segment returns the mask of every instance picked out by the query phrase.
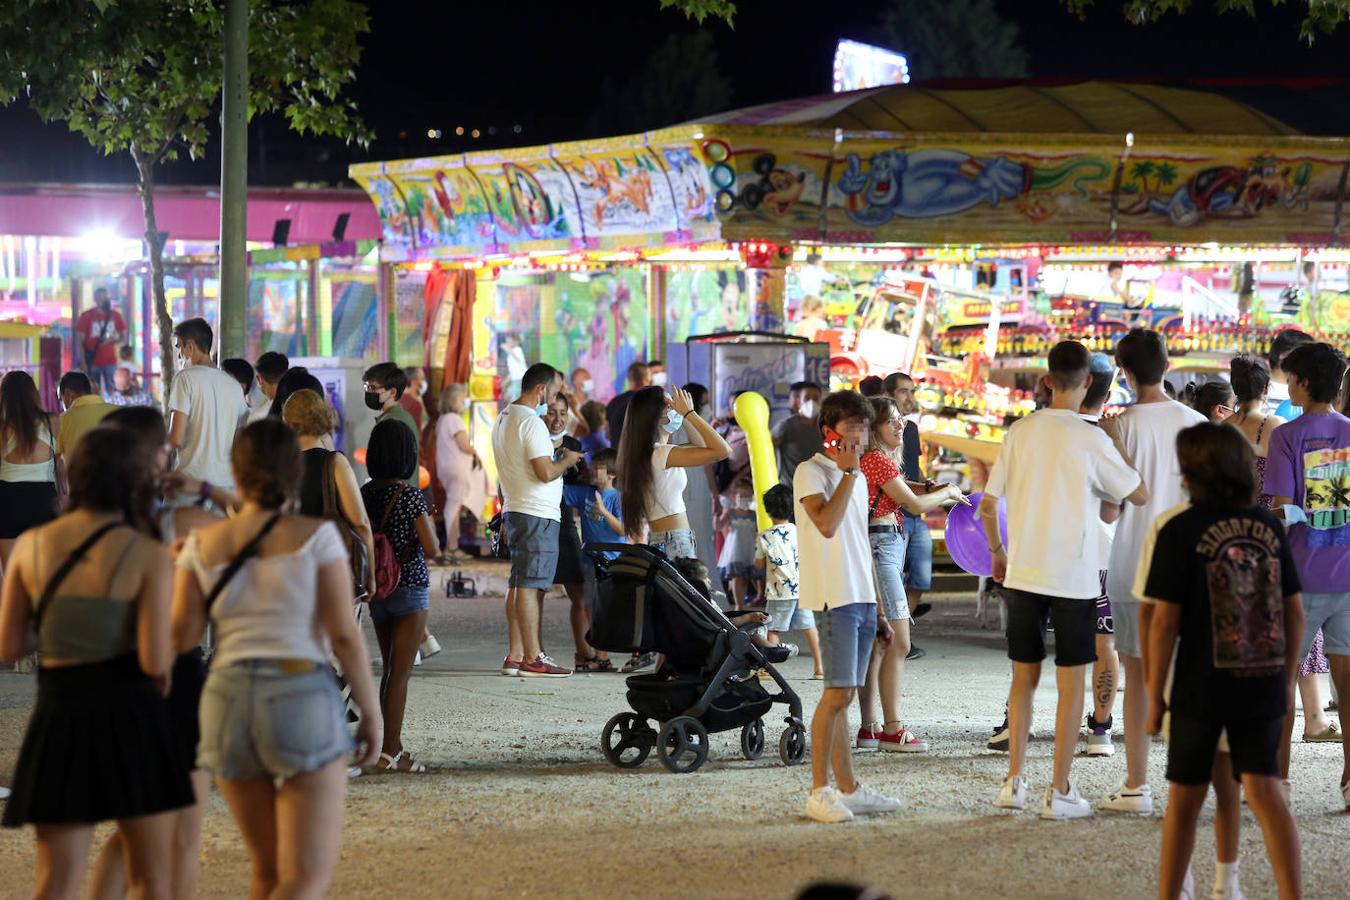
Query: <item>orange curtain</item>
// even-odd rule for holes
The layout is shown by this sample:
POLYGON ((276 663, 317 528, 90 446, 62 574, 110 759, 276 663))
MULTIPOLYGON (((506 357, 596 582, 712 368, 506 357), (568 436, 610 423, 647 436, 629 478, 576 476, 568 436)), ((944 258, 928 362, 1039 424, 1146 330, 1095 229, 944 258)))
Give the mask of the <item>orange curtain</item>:
POLYGON ((473 338, 473 311, 476 295, 476 278, 472 271, 461 269, 445 273, 448 284, 444 290, 449 296, 449 301, 452 305, 451 318, 446 355, 443 364, 442 386, 455 383, 468 384, 471 373, 473 338))

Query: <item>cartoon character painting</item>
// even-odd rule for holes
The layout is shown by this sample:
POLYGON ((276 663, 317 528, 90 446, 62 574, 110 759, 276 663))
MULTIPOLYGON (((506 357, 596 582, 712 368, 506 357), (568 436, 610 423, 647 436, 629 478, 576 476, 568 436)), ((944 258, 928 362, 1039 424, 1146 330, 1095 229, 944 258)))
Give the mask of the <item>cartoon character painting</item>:
POLYGON ((667 174, 676 193, 679 216, 682 224, 711 221, 712 215, 712 206, 706 171, 698 162, 691 151, 685 147, 663 149, 662 156, 667 168, 667 174))
POLYGON ((873 227, 883 225, 896 218, 932 218, 962 214, 982 204, 994 207, 1035 190, 1047 190, 1068 181, 1079 195, 1086 195, 1085 182, 1105 180, 1112 169, 1106 160, 1093 158, 1074 158, 1054 166, 1041 168, 1013 161, 1004 156, 978 158, 957 150, 884 151, 872 155, 865 168, 858 154, 849 154, 837 187, 846 197, 846 213, 856 223, 873 227))
POLYGON ((548 239, 568 236, 567 222, 560 205, 556 204, 535 174, 525 167, 512 163, 504 163, 503 170, 509 189, 511 204, 517 220, 528 235, 535 239, 548 239))
POLYGON ((1308 210, 1310 199, 1311 164, 1305 161, 1298 165, 1281 167, 1273 156, 1258 156, 1247 166, 1215 166, 1200 170, 1169 194, 1162 193, 1176 179, 1176 167, 1167 161, 1142 160, 1133 164, 1130 170, 1132 191, 1137 198, 1122 210, 1122 214, 1150 214, 1169 218, 1175 226, 1191 227, 1209 218, 1252 218, 1268 207, 1308 210))
POLYGON ((798 167, 780 167, 775 156, 770 153, 762 153, 753 158, 752 169, 757 177, 741 187, 737 197, 737 204, 748 210, 762 209, 776 216, 785 216, 801 201, 806 188, 806 172, 798 167))

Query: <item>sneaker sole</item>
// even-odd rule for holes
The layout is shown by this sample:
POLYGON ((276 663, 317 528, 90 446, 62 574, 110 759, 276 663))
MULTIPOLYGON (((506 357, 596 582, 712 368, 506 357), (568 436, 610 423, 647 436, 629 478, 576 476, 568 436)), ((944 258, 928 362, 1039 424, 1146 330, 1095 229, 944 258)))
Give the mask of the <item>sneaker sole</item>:
POLYGON ((1137 808, 1126 808, 1109 805, 1108 803, 1102 803, 1098 808, 1104 811, 1112 812, 1129 815, 1150 816, 1153 812, 1152 806, 1143 809, 1137 808))
POLYGON ((1057 816, 1052 813, 1047 813, 1043 811, 1040 816, 1042 821, 1069 821, 1092 818, 1093 815, 1091 811, 1075 815, 1061 815, 1057 816))
POLYGON ((1025 800, 1021 804, 1013 803, 1005 803, 1001 801, 996 801, 995 808, 1016 811, 1025 811, 1025 800))
POLYGON ((855 749, 864 750, 879 750, 879 742, 869 742, 863 741, 855 743, 855 749))
POLYGON ((1090 747, 1085 750, 1085 755, 1089 757, 1111 757, 1114 753, 1114 746, 1102 747, 1090 747))
POLYGON ((902 745, 894 745, 883 743, 879 745, 879 749, 886 752, 901 753, 927 753, 929 749, 927 745, 915 747, 902 745))
POLYGON ((569 677, 573 674, 570 672, 554 673, 522 671, 518 673, 519 677, 563 678, 569 677))
POLYGON ((506 677, 516 677, 520 676, 520 669, 510 669, 504 668, 500 670, 500 675, 506 677))

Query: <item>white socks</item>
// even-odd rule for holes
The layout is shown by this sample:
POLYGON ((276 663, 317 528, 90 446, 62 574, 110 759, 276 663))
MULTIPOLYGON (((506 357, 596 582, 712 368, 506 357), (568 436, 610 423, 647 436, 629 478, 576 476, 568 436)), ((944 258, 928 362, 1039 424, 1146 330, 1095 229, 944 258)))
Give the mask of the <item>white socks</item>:
POLYGON ((1242 897, 1238 881, 1238 873, 1239 861, 1227 863, 1216 861, 1216 875, 1213 896, 1214 900, 1230 900, 1242 897))

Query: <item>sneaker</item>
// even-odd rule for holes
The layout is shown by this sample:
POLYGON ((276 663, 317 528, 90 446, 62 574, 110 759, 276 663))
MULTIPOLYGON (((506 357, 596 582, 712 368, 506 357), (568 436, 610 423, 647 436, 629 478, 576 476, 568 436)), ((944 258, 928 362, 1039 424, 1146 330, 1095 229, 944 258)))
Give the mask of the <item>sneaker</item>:
POLYGON ((1116 812, 1133 813, 1143 815, 1151 815, 1153 811, 1153 798, 1151 787, 1146 784, 1136 788, 1128 788, 1123 785, 1114 791, 1100 804, 1102 809, 1116 812))
POLYGON ((1105 723, 1098 722, 1090 714, 1087 719, 1088 732, 1087 736, 1086 755, 1090 757, 1110 757, 1114 753, 1112 730, 1112 718, 1108 717, 1105 723))
POLYGON ((996 729, 987 744, 987 749, 1005 753, 1009 752, 1010 734, 1010 729, 1006 716, 1003 724, 996 729))
POLYGON ((798 656, 800 652, 799 646, 795 643, 783 642, 780 646, 785 647, 788 651, 788 658, 790 659, 798 656))
POLYGON ((634 654, 620 669, 621 673, 627 674, 634 673, 655 664, 656 656, 654 653, 634 654))
POLYGON ((1005 779, 995 804, 997 808, 1004 809, 1021 810, 1025 808, 1028 781, 1023 775, 1013 775, 1005 779))
POLYGON ((927 602, 920 602, 915 606, 911 612, 911 618, 916 620, 928 614, 932 608, 932 604, 927 602))
POLYGON ((441 652, 441 646, 434 635, 429 634, 420 646, 419 651, 423 659, 427 659, 441 652))
POLYGON ((808 819, 825 823, 839 823, 854 819, 854 814, 844 802, 842 797, 834 788, 826 786, 812 790, 808 796, 805 807, 805 815, 808 819))
POLYGON ((418 666, 422 665, 422 655, 420 649, 415 655, 413 666, 418 666))
POLYGON ((855 790, 850 794, 839 794, 844 805, 855 815, 890 812, 898 811, 902 805, 899 799, 878 793, 868 788, 860 782, 855 782, 855 790))
POLYGON ((568 677, 573 673, 569 670, 559 666, 550 658, 546 655, 541 653, 533 662, 521 662, 519 674, 523 677, 550 677, 555 678, 568 677))
POLYGON ((912 644, 911 647, 906 656, 906 661, 914 661, 922 658, 926 656, 926 651, 916 645, 912 644))
MULTIPOLYGON (((347 769, 347 776, 349 780, 355 779, 361 777, 364 771, 358 766, 349 766, 347 769)), ((4 789, 0 789, 1 792, 4 789)))
POLYGON ((0 801, 8 800, 11 795, 11 791, 9 787, 0 786, 0 801))
POLYGON ((1053 820, 1057 821, 1092 817, 1092 808, 1089 802, 1080 796, 1075 787, 1070 783, 1068 793, 1061 793, 1053 788, 1047 788, 1041 815, 1042 820, 1053 820))
POLYGON ((511 659, 507 656, 503 661, 500 671, 500 675, 514 677, 521 675, 521 661, 511 659))
POLYGON ((855 747, 858 749, 869 749, 874 750, 878 748, 879 744, 879 732, 872 730, 865 725, 859 728, 856 738, 855 747))
POLYGON ((891 735, 883 732, 876 734, 879 749, 884 751, 914 753, 926 752, 929 748, 928 743, 913 735, 908 729, 902 728, 897 734, 891 735))

